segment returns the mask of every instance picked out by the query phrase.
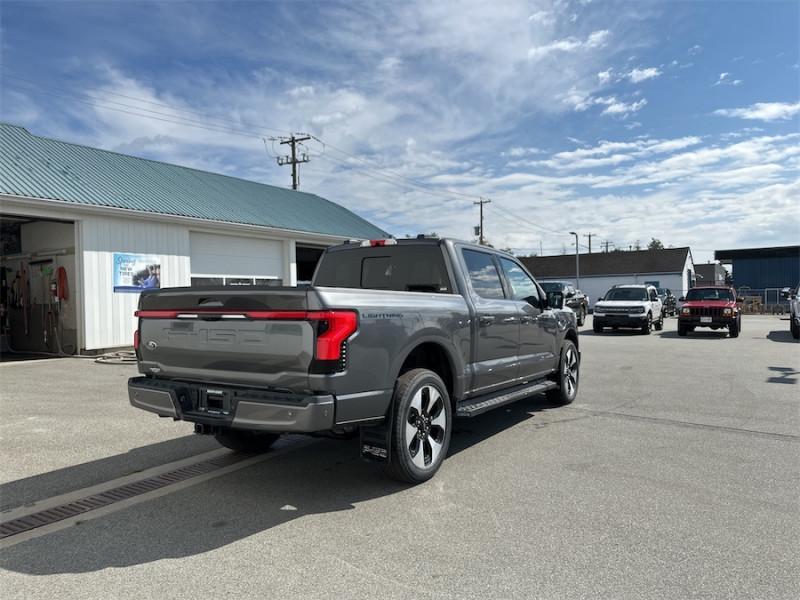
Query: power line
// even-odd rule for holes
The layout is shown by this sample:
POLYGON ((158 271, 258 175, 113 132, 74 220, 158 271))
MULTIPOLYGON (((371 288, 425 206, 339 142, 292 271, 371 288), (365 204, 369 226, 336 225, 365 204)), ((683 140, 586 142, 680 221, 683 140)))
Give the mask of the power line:
MULTIPOLYGON (((208 120, 231 124, 236 127, 245 127, 281 133, 291 133, 290 131, 267 126, 250 124, 186 108, 178 108, 168 104, 106 90, 95 90, 92 94, 85 92, 64 91, 54 92, 52 87, 45 86, 34 80, 5 72, 2 77, 9 77, 29 84, 44 90, 48 90, 51 95, 63 94, 72 96, 79 95, 85 96, 93 99, 116 104, 163 115, 165 114, 140 107, 128 105, 104 98, 97 98, 96 94, 116 96, 141 103, 166 108, 176 113, 185 113, 203 117, 208 120)), ((165 115, 182 119, 186 118, 179 115, 165 115)), ((4 68, 4 65, 0 64, 0 68, 4 68)))

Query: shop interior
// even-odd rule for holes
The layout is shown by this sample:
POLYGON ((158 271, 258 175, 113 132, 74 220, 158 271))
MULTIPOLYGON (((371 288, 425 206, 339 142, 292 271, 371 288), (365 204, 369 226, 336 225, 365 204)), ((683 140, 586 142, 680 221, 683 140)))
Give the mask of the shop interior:
POLYGON ((33 218, 20 215, 0 214, 0 361, 6 361, 55 356, 73 355, 78 353, 76 283, 75 224, 70 222, 33 218))

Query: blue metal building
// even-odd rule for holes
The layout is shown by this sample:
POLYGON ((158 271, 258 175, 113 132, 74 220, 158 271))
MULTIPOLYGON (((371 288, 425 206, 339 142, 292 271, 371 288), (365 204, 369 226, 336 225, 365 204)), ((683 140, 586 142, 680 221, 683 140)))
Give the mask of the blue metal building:
POLYGON ((737 288, 746 287, 756 290, 762 290, 797 286, 800 281, 800 246, 789 246, 715 251, 715 259, 732 266, 732 275, 734 284, 737 288))

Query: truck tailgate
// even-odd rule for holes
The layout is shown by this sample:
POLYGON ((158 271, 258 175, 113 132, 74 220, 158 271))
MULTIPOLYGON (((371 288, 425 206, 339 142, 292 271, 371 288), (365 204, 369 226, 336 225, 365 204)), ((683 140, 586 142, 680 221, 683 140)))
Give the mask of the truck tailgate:
POLYGON ((257 287, 178 288, 143 294, 139 306, 139 340, 140 372, 162 377, 256 386, 306 388, 315 348, 315 324, 305 318, 310 310, 320 309, 316 294, 306 289, 257 287))

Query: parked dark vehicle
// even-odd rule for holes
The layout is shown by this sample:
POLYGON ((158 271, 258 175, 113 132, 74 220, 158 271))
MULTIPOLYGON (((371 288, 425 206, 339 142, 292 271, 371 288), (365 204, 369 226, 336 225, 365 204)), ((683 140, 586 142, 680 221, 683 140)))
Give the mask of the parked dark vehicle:
POLYGON ((542 391, 556 403, 569 404, 577 396, 580 360, 575 313, 561 308, 561 294, 546 295, 517 259, 505 253, 458 241, 420 238, 342 244, 324 252, 310 287, 174 288, 142 293, 139 303, 136 348, 140 376, 129 380, 130 403, 164 417, 193 422, 197 433, 214 435, 224 446, 249 452, 266 450, 282 433, 331 431, 343 435, 360 432, 362 457, 383 462, 392 477, 414 483, 433 477, 447 453, 455 416, 470 417, 542 391))
POLYGON ((682 305, 678 319, 678 336, 685 336, 699 327, 708 327, 714 330, 727 328, 731 338, 737 338, 741 330, 741 313, 737 304, 738 300, 734 289, 730 287, 712 286, 690 288, 685 298, 681 298, 682 305))
POLYGON ((582 326, 585 322, 586 316, 589 309, 588 299, 584 293, 577 289, 570 282, 554 281, 542 282, 541 286, 546 293, 560 293, 564 299, 564 305, 571 309, 576 314, 578 326, 582 326))
POLYGON ((789 288, 785 288, 781 293, 782 297, 789 301, 790 317, 790 331, 794 339, 800 339, 800 282, 797 287, 793 289, 789 288))
POLYGON ((664 316, 673 316, 677 314, 677 300, 669 288, 657 288, 658 295, 662 302, 664 316))

